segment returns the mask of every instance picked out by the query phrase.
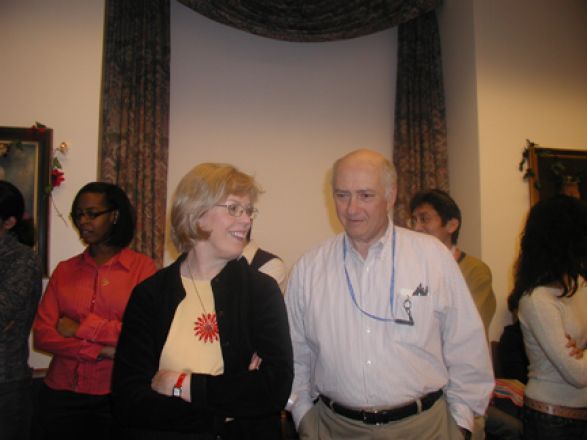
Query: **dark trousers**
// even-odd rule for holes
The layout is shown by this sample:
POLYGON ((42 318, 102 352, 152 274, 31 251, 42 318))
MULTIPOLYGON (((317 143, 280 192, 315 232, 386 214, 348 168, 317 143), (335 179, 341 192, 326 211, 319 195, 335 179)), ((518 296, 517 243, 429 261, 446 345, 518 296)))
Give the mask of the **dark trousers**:
POLYGON ((0 384, 0 438, 3 440, 28 440, 30 437, 32 412, 31 379, 4 384, 0 384))
POLYGON ((587 440, 587 421, 570 419, 551 415, 533 410, 525 406, 523 414, 523 440, 587 440))
POLYGON ((42 384, 39 394, 39 418, 46 438, 59 438, 63 440, 71 439, 98 440, 119 439, 120 431, 112 416, 110 400, 110 395, 92 395, 60 390, 54 390, 42 384))

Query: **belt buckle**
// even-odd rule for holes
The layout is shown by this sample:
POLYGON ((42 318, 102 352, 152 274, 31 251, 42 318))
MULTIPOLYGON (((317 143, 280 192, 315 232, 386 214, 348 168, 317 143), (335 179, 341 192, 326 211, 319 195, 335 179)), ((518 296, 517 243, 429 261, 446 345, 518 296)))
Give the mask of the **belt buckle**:
POLYGON ((364 411, 363 409, 362 414, 362 420, 364 424, 375 425, 382 425, 382 423, 373 419, 378 415, 379 411, 380 410, 364 411))

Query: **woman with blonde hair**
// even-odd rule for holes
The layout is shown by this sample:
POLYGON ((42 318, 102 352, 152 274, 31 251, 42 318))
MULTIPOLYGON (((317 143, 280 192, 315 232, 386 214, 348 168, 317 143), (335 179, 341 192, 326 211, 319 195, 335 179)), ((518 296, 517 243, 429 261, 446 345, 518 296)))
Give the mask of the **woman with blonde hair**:
POLYGON ((289 396, 293 375, 292 349, 284 303, 279 288, 273 279, 252 269, 241 255, 251 223, 257 212, 254 206, 260 191, 253 178, 230 165, 207 163, 194 167, 180 182, 174 196, 171 215, 171 233, 173 241, 182 254, 175 262, 135 288, 127 309, 118 348, 113 380, 115 410, 121 421, 131 428, 129 435, 135 434, 137 438, 185 439, 265 439, 280 438, 279 415, 289 396))

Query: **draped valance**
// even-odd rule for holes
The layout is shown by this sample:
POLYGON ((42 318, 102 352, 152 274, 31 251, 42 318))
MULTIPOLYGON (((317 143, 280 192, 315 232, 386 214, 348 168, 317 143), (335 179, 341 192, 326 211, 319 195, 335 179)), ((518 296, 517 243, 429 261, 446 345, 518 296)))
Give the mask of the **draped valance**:
MULTIPOLYGON (((177 0, 182 4, 213 20, 260 36, 294 42, 319 42, 355 38, 398 26, 398 77, 396 91, 394 158, 399 177, 396 222, 403 225, 408 215, 407 203, 413 191, 432 186, 448 190, 446 127, 439 38, 435 12, 440 0, 208 0, 177 0)), ((137 210, 137 234, 133 248, 152 256, 160 265, 163 261, 169 132, 170 62, 170 0, 106 0, 106 15, 103 70, 100 164, 100 179, 117 183, 125 189, 137 210)))
POLYGON ((293 0, 229 0, 178 0, 184 5, 211 19, 229 26, 261 36, 280 40, 302 42, 315 42, 339 40, 360 37, 402 24, 434 9, 441 0, 329 0, 315 1, 293 0))

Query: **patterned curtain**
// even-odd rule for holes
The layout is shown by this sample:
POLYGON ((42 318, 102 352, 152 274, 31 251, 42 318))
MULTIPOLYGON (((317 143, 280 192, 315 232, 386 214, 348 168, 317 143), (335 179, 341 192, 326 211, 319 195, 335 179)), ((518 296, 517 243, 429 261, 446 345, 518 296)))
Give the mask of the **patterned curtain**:
MULTIPOLYGON (((362 36, 399 24, 399 42, 394 151, 394 160, 399 177, 396 223, 405 225, 409 197, 418 189, 428 187, 448 188, 446 130, 439 36, 434 10, 442 0, 325 0, 318 2, 301 2, 297 0, 241 0, 237 2, 222 0, 178 0, 183 4, 216 21, 262 36, 289 41, 331 41, 362 36)), ((162 264, 164 247, 169 114, 170 0, 106 0, 106 17, 103 74, 100 179, 117 183, 126 190, 137 211, 137 233, 133 246, 162 264)))
POLYGON ((398 67, 396 93, 394 147, 393 158, 398 174, 398 194, 394 215, 397 225, 405 225, 410 214, 409 209, 410 198, 418 190, 430 188, 448 189, 448 159, 446 129, 446 118, 439 31, 435 12, 430 12, 398 27, 398 67))
POLYGON ((218 0, 178 0, 184 5, 213 20, 241 30, 265 37, 286 41, 309 42, 332 41, 359 37, 383 30, 411 20, 426 12, 430 11, 440 4, 441 0, 331 0, 311 1, 289 0, 242 0, 238 1, 218 0))
POLYGON ((120 185, 127 193, 137 213, 137 231, 133 245, 135 249, 150 256, 161 266, 163 258, 166 216, 167 170, 168 159, 170 67, 170 0, 106 0, 106 13, 101 111, 100 179, 120 185))

